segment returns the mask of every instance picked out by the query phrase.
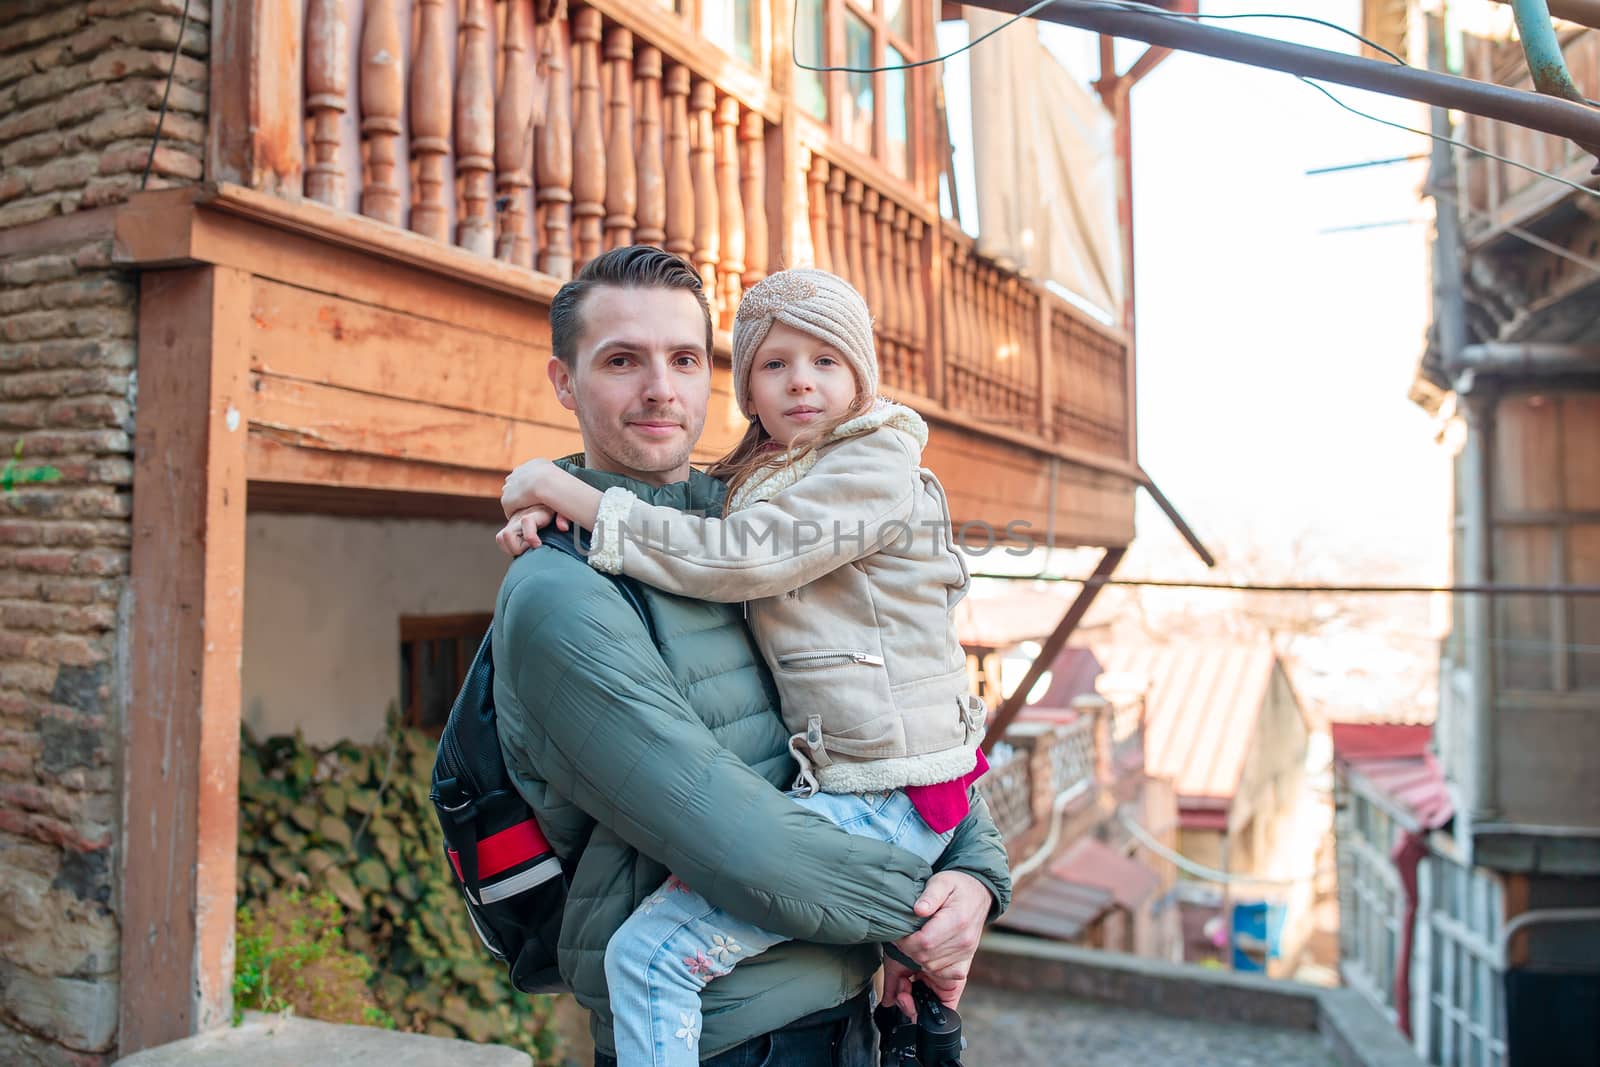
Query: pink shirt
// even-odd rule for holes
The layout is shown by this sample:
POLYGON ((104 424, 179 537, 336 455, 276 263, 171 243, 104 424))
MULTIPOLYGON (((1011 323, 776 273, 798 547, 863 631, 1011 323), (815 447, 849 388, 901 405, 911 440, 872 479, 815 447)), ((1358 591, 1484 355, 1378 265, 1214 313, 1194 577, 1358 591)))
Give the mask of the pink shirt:
POLYGON ((926 823, 936 833, 944 833, 959 825, 969 812, 968 788, 990 768, 981 749, 976 752, 976 763, 973 770, 959 779, 933 785, 907 786, 904 791, 926 823))

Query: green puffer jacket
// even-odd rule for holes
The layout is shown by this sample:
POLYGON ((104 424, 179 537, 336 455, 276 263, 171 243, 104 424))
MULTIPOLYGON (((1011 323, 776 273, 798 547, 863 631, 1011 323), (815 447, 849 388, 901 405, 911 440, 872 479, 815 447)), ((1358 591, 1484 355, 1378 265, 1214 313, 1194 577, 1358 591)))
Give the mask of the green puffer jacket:
MULTIPOLYGON (((710 984, 703 997, 703 1058, 858 994, 879 964, 879 943, 900 938, 920 925, 910 910, 931 870, 910 852, 845 833, 782 795, 795 773, 770 678, 743 623, 739 606, 686 600, 643 586, 657 641, 609 578, 552 549, 539 549, 512 563, 498 596, 494 625, 495 697, 507 767, 559 855, 576 863, 559 945, 560 969, 591 1016, 597 1047, 614 1050, 603 960, 611 935, 671 871, 717 906, 791 939, 710 984)), ((997 915, 1010 900, 1004 845, 975 789, 972 813, 956 831, 939 867, 970 873, 991 889, 997 915)), ((598 489, 623 485, 649 502, 720 515, 724 487, 703 474, 663 488, 562 464, 598 489)))

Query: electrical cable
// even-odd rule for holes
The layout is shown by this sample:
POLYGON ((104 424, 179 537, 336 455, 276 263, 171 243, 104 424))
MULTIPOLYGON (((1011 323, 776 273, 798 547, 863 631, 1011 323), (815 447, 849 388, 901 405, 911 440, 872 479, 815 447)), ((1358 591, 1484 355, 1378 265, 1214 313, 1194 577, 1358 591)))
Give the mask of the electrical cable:
MULTIPOLYGON (((1369 38, 1330 21, 1310 16, 1272 12, 1217 14, 1193 12, 1174 12, 1127 0, 1082 0, 1100 6, 1175 19, 1185 18, 1219 20, 1254 18, 1307 22, 1332 29, 1364 44, 1401 66, 1411 66, 1402 57, 1369 38)), ((1368 120, 1408 132, 1432 138, 1556 182, 1600 199, 1600 192, 1525 163, 1521 163, 1468 143, 1375 116, 1347 104, 1317 82, 1297 75, 1298 79, 1321 92, 1340 107, 1368 120)), ((792 55, 794 64, 804 70, 820 73, 833 71, 866 74, 903 71, 944 62, 969 50, 995 34, 1049 6, 1055 0, 1041 0, 959 48, 934 58, 899 64, 870 67, 854 67, 846 65, 813 66, 792 55)), ((798 39, 798 3, 792 13, 791 40, 798 39)))
MULTIPOLYGON (((1333 22, 1311 16, 1273 12, 1218 14, 1195 12, 1175 12, 1132 0, 1082 0, 1096 6, 1173 19, 1217 20, 1260 19, 1307 22, 1331 29, 1355 39, 1403 66, 1408 66, 1405 60, 1380 44, 1333 22)), ((936 57, 906 63, 871 67, 855 67, 844 65, 814 66, 804 63, 795 54, 792 61, 801 69, 819 73, 836 71, 847 73, 868 74, 898 72, 944 62, 967 51, 1017 22, 1053 4, 1056 0, 1041 0, 959 48, 936 57)), ((796 4, 791 18, 791 40, 798 40, 798 4, 796 4)))
POLYGON ((1358 116, 1383 125, 1443 142, 1553 181, 1600 200, 1600 191, 1527 164, 1521 163, 1490 151, 1444 135, 1382 118, 1363 111, 1345 102, 1321 84, 1306 77, 1297 75, 1298 80, 1322 93, 1341 108, 1358 116))
POLYGON ((146 163, 139 184, 139 190, 145 190, 150 176, 156 151, 160 141, 177 62, 180 55, 190 7, 190 0, 184 0, 178 31, 161 100, 155 129, 146 163))
POLYGON ((1101 586, 1121 586, 1286 594, 1319 593, 1354 595, 1413 595, 1436 594, 1503 596, 1554 596, 1569 597, 1600 596, 1600 585, 1567 585, 1467 584, 1443 586, 1412 584, 1360 584, 1254 583, 1115 578, 1098 579, 1091 577, 973 572, 970 577, 999 580, 1059 582, 1101 586))

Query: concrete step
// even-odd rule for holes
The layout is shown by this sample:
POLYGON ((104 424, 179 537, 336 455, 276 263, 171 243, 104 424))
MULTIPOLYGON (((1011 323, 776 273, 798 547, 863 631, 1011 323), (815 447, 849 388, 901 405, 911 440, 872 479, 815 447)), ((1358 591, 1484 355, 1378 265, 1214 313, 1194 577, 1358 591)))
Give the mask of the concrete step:
POLYGON ((250 1067, 436 1067, 533 1067, 528 1054, 505 1047, 358 1026, 334 1024, 288 1016, 248 1013, 240 1026, 220 1029, 139 1052, 116 1061, 114 1067, 250 1067))

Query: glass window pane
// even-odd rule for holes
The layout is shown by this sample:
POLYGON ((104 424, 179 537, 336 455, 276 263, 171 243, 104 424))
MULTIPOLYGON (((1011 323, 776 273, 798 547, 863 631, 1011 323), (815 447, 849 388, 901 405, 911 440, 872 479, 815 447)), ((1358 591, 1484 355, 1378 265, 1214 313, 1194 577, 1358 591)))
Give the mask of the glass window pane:
MULTIPOLYGON (((814 67, 828 66, 826 51, 826 24, 823 0, 797 0, 794 52, 797 59, 814 67)), ((797 66, 795 70, 795 90, 800 107, 816 118, 825 122, 828 116, 828 106, 824 74, 814 71, 806 70, 797 66)))
POLYGON ((708 40, 748 63, 754 63, 753 30, 753 7, 755 0, 702 0, 702 31, 708 40))
MULTIPOLYGON (((909 135, 908 108, 909 72, 892 70, 886 73, 886 162, 891 172, 901 177, 909 176, 909 135)), ((886 66, 906 64, 906 58, 895 48, 886 48, 886 66)))
MULTIPOLYGON (((1573 597, 1569 602, 1571 643, 1575 646, 1572 650, 1571 673, 1574 688, 1587 690, 1600 689, 1600 597, 1573 597)), ((1600 525, 1570 526, 1567 535, 1567 578, 1573 585, 1600 585, 1600 525)))
MULTIPOLYGON (((846 73, 846 92, 841 111, 839 133, 845 142, 861 152, 870 153, 873 148, 873 125, 874 107, 873 76, 869 74, 846 73)), ((847 12, 845 16, 845 65, 857 68, 869 68, 875 65, 873 61, 874 54, 871 29, 858 15, 847 12)))
POLYGON ((883 0, 883 9, 889 26, 896 35, 909 41, 911 34, 911 4, 906 0, 883 0))
MULTIPOLYGON (((1548 690, 1554 685, 1552 612, 1549 596, 1500 596, 1495 600, 1497 667, 1497 686, 1502 689, 1548 690)), ((1502 528, 1495 533, 1495 556, 1499 579, 1506 584, 1549 584, 1560 579, 1552 573, 1553 530, 1534 528, 1502 528)))

